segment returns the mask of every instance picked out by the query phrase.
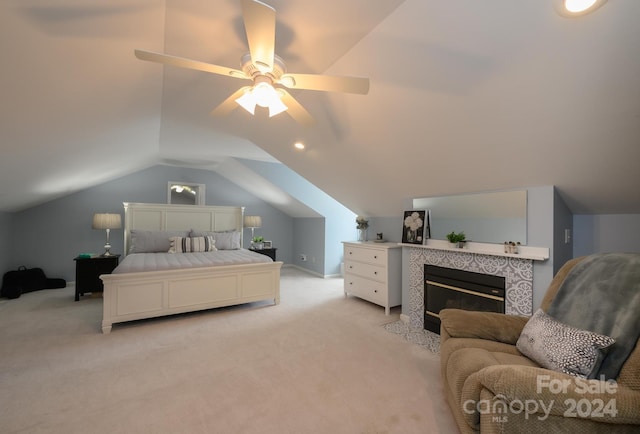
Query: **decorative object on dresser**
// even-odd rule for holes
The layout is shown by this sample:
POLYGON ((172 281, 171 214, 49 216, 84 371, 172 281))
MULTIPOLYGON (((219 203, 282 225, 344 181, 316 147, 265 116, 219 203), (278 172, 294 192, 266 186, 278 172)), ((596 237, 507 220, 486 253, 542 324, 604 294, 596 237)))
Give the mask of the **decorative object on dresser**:
POLYGON ((261 217, 259 216, 244 216, 243 223, 245 228, 250 228, 251 230, 251 247, 249 248, 253 248, 255 235, 254 232, 255 228, 260 228, 262 225, 261 217))
POLYGON ((357 241, 363 242, 367 241, 367 231, 369 224, 369 222, 367 218, 362 216, 357 216, 356 219, 356 225, 358 232, 357 241))
POLYGON ((349 294, 353 295, 384 307, 386 316, 390 314, 390 308, 402 304, 401 247, 396 243, 378 243, 344 242, 344 287, 345 297, 349 294))
POLYGON ((404 211, 402 239, 402 243, 417 244, 423 244, 425 237, 425 226, 427 212, 424 210, 419 211, 415 210, 404 211))
POLYGON ((92 229, 101 229, 106 230, 106 242, 104 246, 105 250, 104 256, 113 256, 110 252, 111 247, 109 237, 110 239, 110 230, 115 229, 119 229, 122 227, 121 218, 120 214, 104 213, 96 213, 93 217, 92 229))
POLYGON ((75 301, 79 301, 80 296, 86 293, 103 292, 103 284, 100 276, 104 274, 110 274, 118 265, 120 255, 111 254, 108 256, 92 256, 80 255, 74 259, 76 263, 75 301))

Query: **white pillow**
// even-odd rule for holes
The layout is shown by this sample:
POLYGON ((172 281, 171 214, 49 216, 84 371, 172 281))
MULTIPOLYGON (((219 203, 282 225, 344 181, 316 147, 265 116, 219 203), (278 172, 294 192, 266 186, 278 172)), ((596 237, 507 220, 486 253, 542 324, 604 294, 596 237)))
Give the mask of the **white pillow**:
POLYGON ((200 232, 192 231, 191 234, 192 237, 197 236, 211 236, 215 239, 216 243, 216 248, 219 250, 232 250, 241 249, 241 233, 238 231, 212 232, 200 232))
POLYGON ((189 236, 189 231, 153 231, 132 229, 130 232, 131 245, 128 253, 150 253, 167 252, 170 247, 170 238, 176 236, 185 237, 189 236))

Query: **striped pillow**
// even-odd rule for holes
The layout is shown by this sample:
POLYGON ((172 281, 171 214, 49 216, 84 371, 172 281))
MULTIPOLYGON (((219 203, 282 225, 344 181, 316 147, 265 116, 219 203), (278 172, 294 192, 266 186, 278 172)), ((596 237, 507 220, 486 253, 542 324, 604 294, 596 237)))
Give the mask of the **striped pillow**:
POLYGON ((205 236, 201 237, 170 237, 170 246, 169 253, 203 252, 216 251, 215 240, 212 236, 205 236))

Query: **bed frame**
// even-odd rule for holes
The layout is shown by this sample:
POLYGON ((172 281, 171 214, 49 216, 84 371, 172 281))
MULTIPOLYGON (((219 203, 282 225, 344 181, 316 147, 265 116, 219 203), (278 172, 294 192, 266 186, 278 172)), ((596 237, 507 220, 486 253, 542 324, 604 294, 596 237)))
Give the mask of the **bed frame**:
MULTIPOLYGON (((104 285, 102 333, 110 333, 113 323, 156 317, 271 299, 277 305, 280 299, 280 270, 283 262, 263 263, 115 274, 100 275, 104 285)), ((131 241, 130 233, 132 229, 161 231, 170 230, 222 231, 229 230, 243 230, 243 207, 124 203, 125 217, 124 244, 125 254, 129 253, 131 241)))

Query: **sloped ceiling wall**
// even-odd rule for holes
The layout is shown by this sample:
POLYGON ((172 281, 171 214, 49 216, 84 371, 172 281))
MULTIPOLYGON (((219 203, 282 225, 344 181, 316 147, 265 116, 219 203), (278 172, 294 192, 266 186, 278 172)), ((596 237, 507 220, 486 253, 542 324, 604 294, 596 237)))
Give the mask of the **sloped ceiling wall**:
POLYGON ((281 162, 355 212, 371 216, 399 215, 407 198, 555 184, 573 213, 639 213, 640 109, 640 1, 612 0, 593 14, 575 20, 562 17, 554 11, 555 0, 533 2, 458 0, 301 1, 269 0, 278 13, 276 49, 292 71, 370 77, 372 91, 366 96, 300 91, 294 95, 318 121, 315 127, 305 129, 284 114, 271 119, 237 110, 221 120, 208 113, 242 83, 237 80, 140 61, 132 55, 135 48, 154 50, 236 67, 246 48, 239 4, 237 0, 98 0, 87 4, 78 0, 61 0, 51 4, 30 0, 0 4, 0 49, 5 61, 0 81, 5 102, 0 107, 0 210, 14 211, 161 163, 200 166, 232 157, 281 162), (290 146, 299 139, 308 144, 305 152, 295 152, 290 146))

